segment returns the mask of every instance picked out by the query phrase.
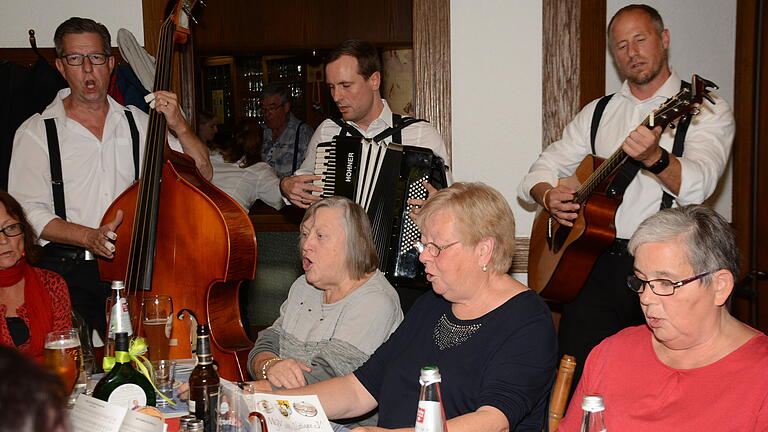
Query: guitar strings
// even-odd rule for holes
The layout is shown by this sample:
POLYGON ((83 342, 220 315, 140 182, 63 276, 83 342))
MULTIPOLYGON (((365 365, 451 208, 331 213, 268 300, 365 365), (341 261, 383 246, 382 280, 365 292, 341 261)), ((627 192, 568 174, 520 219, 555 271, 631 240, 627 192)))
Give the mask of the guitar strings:
MULTIPOLYGON (((575 195, 574 202, 581 204, 587 200, 594 190, 622 164, 629 158, 620 146, 614 153, 601 164, 577 191, 575 195)), ((682 101, 681 96, 689 92, 686 87, 674 97, 665 102, 658 108, 653 113, 655 119, 666 120, 667 113, 680 111, 677 106, 682 102, 688 103, 690 107, 689 101, 682 101)), ((650 124, 650 115, 643 120, 642 125, 648 127, 650 124)))

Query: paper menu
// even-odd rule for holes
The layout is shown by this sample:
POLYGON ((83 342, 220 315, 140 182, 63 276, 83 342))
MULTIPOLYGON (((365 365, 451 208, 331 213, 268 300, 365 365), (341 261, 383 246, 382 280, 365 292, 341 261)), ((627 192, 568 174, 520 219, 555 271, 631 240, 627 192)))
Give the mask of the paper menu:
POLYGON ((287 396, 259 393, 246 393, 229 381, 222 380, 222 393, 219 422, 223 431, 238 432, 260 431, 259 422, 254 413, 258 412, 263 416, 269 432, 334 432, 316 395, 297 396, 287 396))
POLYGON ((71 432, 162 432, 165 426, 164 422, 159 418, 140 413, 82 394, 78 398, 69 416, 71 432))

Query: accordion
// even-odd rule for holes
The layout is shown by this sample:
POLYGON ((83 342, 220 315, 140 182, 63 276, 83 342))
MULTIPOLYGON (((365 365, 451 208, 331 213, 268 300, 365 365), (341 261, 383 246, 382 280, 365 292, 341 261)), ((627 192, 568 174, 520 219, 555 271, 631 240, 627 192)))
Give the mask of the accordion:
POLYGON ((421 182, 427 181, 438 189, 446 187, 445 166, 442 159, 427 148, 378 143, 364 138, 337 136, 332 141, 318 144, 314 174, 322 177, 314 183, 323 189, 321 196, 326 197, 337 195, 349 198, 363 207, 370 218, 374 241, 380 260, 379 267, 393 286, 423 290, 429 287, 424 270, 413 243, 420 239, 420 231, 408 215, 412 206, 407 203, 410 198, 426 199, 428 193, 421 182))

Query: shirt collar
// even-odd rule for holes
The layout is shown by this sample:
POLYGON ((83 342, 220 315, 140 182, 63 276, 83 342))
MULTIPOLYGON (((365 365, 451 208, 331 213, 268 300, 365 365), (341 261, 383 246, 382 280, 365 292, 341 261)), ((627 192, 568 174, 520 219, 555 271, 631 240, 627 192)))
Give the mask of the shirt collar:
MULTIPOLYGON (((389 127, 393 127, 392 116, 393 114, 386 100, 382 98, 383 109, 377 118, 372 122, 368 129, 370 130, 375 124, 381 121, 385 123, 389 127)), ((362 130, 357 124, 351 121, 346 122, 352 125, 357 129, 362 130)))
POLYGON ((649 98, 641 101, 632 94, 627 80, 624 81, 620 90, 619 93, 626 98, 636 103, 642 103, 651 101, 657 98, 661 98, 664 100, 674 97, 680 90, 681 80, 674 69, 670 68, 671 74, 662 86, 649 98))
MULTIPOLYGON (((71 94, 71 88, 65 88, 60 90, 59 90, 52 103, 45 109, 41 115, 44 119, 51 118, 55 118, 66 119, 66 112, 62 101, 71 94)), ((109 106, 109 111, 107 117, 109 117, 115 114, 120 114, 126 109, 111 97, 112 96, 107 95, 107 99, 109 106)))

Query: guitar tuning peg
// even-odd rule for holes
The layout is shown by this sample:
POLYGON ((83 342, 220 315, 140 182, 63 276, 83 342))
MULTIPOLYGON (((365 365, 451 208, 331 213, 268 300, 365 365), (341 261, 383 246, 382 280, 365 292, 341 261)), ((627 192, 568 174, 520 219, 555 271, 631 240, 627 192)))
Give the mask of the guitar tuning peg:
POLYGON ((700 113, 700 109, 697 107, 693 109, 692 108, 691 113, 693 115, 698 115, 700 113))
POLYGON ((676 124, 674 123, 670 123, 668 126, 669 129, 674 130, 676 128, 676 124))
POLYGON ((200 0, 198 1, 201 7, 207 7, 207 4, 202 0, 200 0))

